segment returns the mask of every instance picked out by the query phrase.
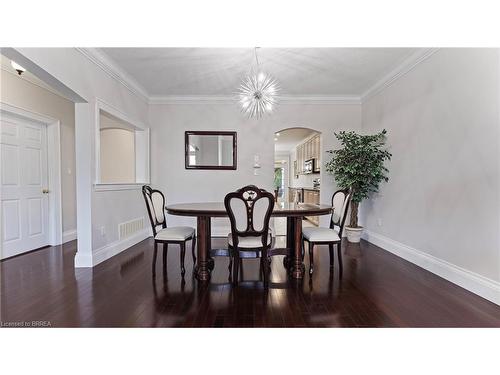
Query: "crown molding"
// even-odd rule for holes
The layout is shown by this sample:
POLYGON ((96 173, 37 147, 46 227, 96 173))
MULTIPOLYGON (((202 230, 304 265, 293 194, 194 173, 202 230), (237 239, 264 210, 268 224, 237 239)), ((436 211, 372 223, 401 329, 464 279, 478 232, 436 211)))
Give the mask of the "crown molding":
MULTIPOLYGON (((172 104, 217 103, 225 103, 238 101, 234 95, 188 95, 150 96, 145 88, 140 84, 113 61, 103 52, 96 48, 75 48, 82 54, 111 77, 115 79, 147 103, 151 105, 172 104)), ((331 96, 313 95, 303 96, 286 95, 277 97, 281 104, 350 104, 357 105, 361 104, 361 98, 357 96, 343 95, 345 96, 331 96)))
POLYGON ((381 92, 394 83, 394 82, 408 73, 421 63, 427 59, 439 50, 439 48, 422 48, 412 54, 394 69, 378 81, 361 95, 361 103, 381 92))
MULTIPOLYGON (((119 82, 145 102, 151 105, 173 104, 218 103, 222 104, 230 102, 235 102, 237 99, 232 95, 184 95, 150 96, 145 88, 113 61, 103 52, 96 48, 75 48, 81 53, 110 76, 119 82)), ((343 95, 339 96, 317 95, 298 96, 290 95, 278 96, 279 104, 343 104, 359 105, 371 97, 381 92, 412 70, 439 50, 439 48, 422 48, 412 54, 394 69, 383 77, 361 95, 357 96, 343 95)))
MULTIPOLYGON (((188 96, 153 96, 149 98, 149 104, 153 105, 172 104, 200 104, 204 103, 217 104, 217 103, 224 104, 237 102, 236 96, 199 95, 192 95, 188 96)), ((359 96, 278 96, 278 104, 353 104, 357 105, 361 104, 361 100, 359 96)))
POLYGON ((146 103, 149 101, 149 96, 147 90, 113 61, 103 52, 96 48, 75 48, 78 51, 86 57, 93 63, 100 68, 111 77, 119 82, 146 103))
POLYGON ((348 104, 358 105, 361 104, 361 100, 360 96, 349 95, 339 96, 334 95, 330 96, 284 96, 278 97, 279 101, 284 104, 337 104, 341 105, 348 104))
POLYGON ((215 102, 224 103, 237 101, 235 96, 208 95, 187 95, 183 96, 171 95, 166 96, 149 96, 149 104, 155 105, 168 104, 173 104, 206 103, 217 103, 215 102))

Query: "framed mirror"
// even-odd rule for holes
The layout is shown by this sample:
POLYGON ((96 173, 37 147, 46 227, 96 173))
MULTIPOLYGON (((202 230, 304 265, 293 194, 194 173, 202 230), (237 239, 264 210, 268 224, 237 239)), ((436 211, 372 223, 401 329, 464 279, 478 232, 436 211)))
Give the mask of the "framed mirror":
POLYGON ((185 169, 233 170, 237 170, 237 133, 226 131, 185 131, 185 169))

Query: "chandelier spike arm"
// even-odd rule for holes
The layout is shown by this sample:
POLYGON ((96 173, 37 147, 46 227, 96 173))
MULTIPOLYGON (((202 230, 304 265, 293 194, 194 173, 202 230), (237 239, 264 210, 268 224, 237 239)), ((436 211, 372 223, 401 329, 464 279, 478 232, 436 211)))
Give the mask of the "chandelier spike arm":
POLYGON ((250 74, 244 77, 238 89, 238 99, 240 103, 242 112, 246 114, 249 118, 254 117, 260 118, 264 115, 272 112, 277 102, 277 95, 279 91, 279 86, 277 80, 261 71, 257 52, 258 47, 255 47, 254 52, 255 53, 256 71, 254 71, 252 67, 250 74))

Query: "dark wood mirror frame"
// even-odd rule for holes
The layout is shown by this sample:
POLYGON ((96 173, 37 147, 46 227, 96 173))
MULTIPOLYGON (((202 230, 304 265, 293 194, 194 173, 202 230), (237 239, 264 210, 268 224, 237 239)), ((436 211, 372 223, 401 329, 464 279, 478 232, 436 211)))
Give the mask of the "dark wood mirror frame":
POLYGON ((229 131, 185 131, 185 169, 192 169, 215 170, 237 170, 237 132, 229 131), (189 165, 189 135, 199 135, 222 136, 232 136, 233 140, 232 145, 232 152, 233 164, 225 166, 212 165, 189 165))

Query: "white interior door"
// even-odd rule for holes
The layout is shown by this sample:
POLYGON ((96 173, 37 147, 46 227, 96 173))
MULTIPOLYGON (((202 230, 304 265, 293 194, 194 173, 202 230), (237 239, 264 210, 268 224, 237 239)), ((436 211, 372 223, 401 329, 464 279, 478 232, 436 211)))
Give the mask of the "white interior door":
POLYGON ((46 126, 26 120, 2 115, 1 122, 1 138, 0 143, 1 153, 1 183, 2 244, 1 259, 45 246, 49 244, 49 217, 48 184, 47 135, 46 126))

